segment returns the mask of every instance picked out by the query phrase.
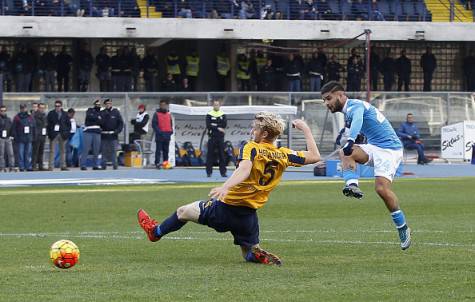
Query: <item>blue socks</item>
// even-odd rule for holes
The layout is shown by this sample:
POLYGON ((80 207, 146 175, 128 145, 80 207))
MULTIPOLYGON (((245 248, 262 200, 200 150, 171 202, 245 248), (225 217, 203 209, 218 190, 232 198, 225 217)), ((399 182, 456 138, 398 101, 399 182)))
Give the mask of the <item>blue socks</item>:
POLYGON ((393 212, 392 211, 391 216, 393 221, 397 229, 400 229, 406 226, 406 221, 404 213, 403 214, 402 210, 398 210, 393 212))
POLYGON ((346 185, 354 184, 354 185, 358 186, 358 177, 359 177, 356 172, 352 168, 343 170, 343 176, 346 185))
POLYGON ((155 231, 156 235, 160 237, 172 232, 176 231, 183 227, 186 223, 187 222, 180 221, 177 216, 177 212, 174 212, 171 216, 166 219, 157 227, 155 231))
POLYGON ((249 250, 245 258, 246 261, 249 262, 257 262, 255 263, 259 262, 256 258, 254 254, 253 254, 251 250, 249 250))

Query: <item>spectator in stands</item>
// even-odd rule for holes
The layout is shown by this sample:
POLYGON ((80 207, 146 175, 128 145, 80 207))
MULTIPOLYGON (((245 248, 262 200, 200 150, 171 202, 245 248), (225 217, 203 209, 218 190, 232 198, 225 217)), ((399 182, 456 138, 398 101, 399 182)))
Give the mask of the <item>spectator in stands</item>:
POLYGON ((302 20, 316 20, 318 15, 317 14, 317 9, 315 4, 313 0, 298 0, 299 3, 300 1, 300 9, 299 13, 301 21, 302 20))
POLYGON ((286 60, 284 56, 283 55, 275 54, 270 57, 272 60, 272 66, 274 67, 275 71, 275 86, 274 86, 277 90, 278 91, 284 91, 286 90, 288 85, 287 80, 285 74, 285 68, 286 60))
POLYGON ((273 65, 272 58, 268 58, 266 62, 266 64, 260 71, 260 77, 259 90, 262 91, 275 91, 277 90, 275 84, 275 69, 273 65))
POLYGON ((256 68, 255 67, 256 72, 255 83, 256 87, 255 88, 256 91, 259 90, 259 86, 261 81, 260 76, 261 78, 261 72, 262 68, 266 65, 267 60, 266 56, 263 52, 262 50, 258 50, 257 53, 255 60, 255 64, 256 68))
POLYGON ((141 64, 141 59, 137 53, 137 50, 135 46, 131 48, 130 55, 130 60, 132 72, 132 91, 138 91, 138 79, 140 74, 141 64))
POLYGON ((324 58, 322 52, 314 51, 312 57, 307 64, 307 70, 310 80, 310 90, 315 92, 320 91, 321 85, 324 79, 325 70, 326 64, 326 55, 324 58))
POLYGON ((424 53, 421 57, 420 64, 423 70, 424 78, 423 91, 432 91, 431 85, 433 74, 435 70, 437 67, 437 62, 435 57, 432 53, 431 47, 427 47, 426 49, 426 53, 424 53))
POLYGON ((359 92, 361 89, 361 82, 364 72, 364 67, 361 61, 356 57, 357 56, 353 57, 352 61, 347 67, 347 91, 355 92, 359 92))
POLYGON ((326 70, 327 77, 326 81, 340 81, 340 72, 344 70, 343 66, 339 63, 338 64, 336 55, 332 55, 330 59, 330 62, 328 62, 326 70))
POLYGON ((126 45, 123 49, 122 54, 119 58, 120 66, 120 75, 122 79, 121 82, 122 85, 119 85, 119 91, 123 92, 127 92, 132 90, 132 75, 133 63, 131 59, 130 53, 130 49, 126 45))
POLYGON ((285 74, 287 79, 288 85, 288 91, 294 92, 298 92, 301 91, 301 79, 303 68, 303 63, 300 58, 301 57, 292 53, 288 55, 288 60, 287 64, 285 68, 285 74))
POLYGON ((113 168, 114 170, 118 169, 117 155, 118 139, 118 135, 123 129, 124 123, 121 115, 118 109, 112 107, 112 99, 105 99, 104 102, 105 108, 101 112, 102 123, 101 126, 101 151, 103 158, 102 169, 105 170, 108 162, 112 162, 113 168))
POLYGON ((73 108, 69 108, 67 112, 68 117, 70 121, 71 127, 69 136, 66 143, 66 166, 69 167, 77 167, 79 163, 78 162, 79 158, 78 149, 72 146, 71 142, 74 136, 78 130, 78 126, 76 121, 74 117, 75 115, 75 111, 73 108))
POLYGON ((200 58, 196 50, 193 50, 190 55, 186 55, 185 68, 185 74, 188 79, 189 85, 191 89, 191 91, 196 91, 196 82, 199 74, 200 68, 200 58))
POLYGON ((31 81, 32 74, 34 66, 33 58, 29 56, 27 52, 27 48, 23 45, 19 45, 16 54, 13 56, 11 64, 12 65, 13 73, 15 76, 15 87, 17 92, 28 92, 31 81))
POLYGON ((242 0, 241 3, 241 8, 239 12, 239 18, 242 19, 252 19, 256 17, 256 11, 251 0, 242 0))
POLYGON ((240 91, 250 91, 250 79, 251 75, 250 70, 250 63, 247 56, 244 54, 239 54, 237 58, 237 70, 236 75, 238 82, 240 91))
POLYGON ((401 56, 397 59, 395 63, 398 76, 398 91, 401 91, 402 87, 403 83, 404 85, 404 89, 405 91, 409 91, 410 78, 412 70, 411 67, 411 61, 407 58, 405 49, 401 51, 401 56))
POLYGON ((216 73, 218 81, 218 91, 225 91, 226 89, 226 81, 229 75, 230 69, 231 68, 229 58, 226 53, 225 49, 223 47, 219 53, 216 58, 216 73))
POLYGON ((380 66, 380 70, 383 76, 384 87, 384 91, 392 91, 392 87, 394 82, 395 68, 395 61, 391 56, 390 49, 386 50, 386 55, 382 61, 380 66))
POLYGON ((46 115, 45 111, 46 107, 44 103, 40 103, 38 106, 38 110, 32 114, 35 122, 36 130, 33 137, 32 146, 32 169, 35 171, 44 171, 44 165, 43 161, 44 155, 44 150, 47 133, 47 122, 46 115))
POLYGON ((206 116, 206 127, 208 135, 207 153, 206 168, 207 177, 211 177, 213 170, 213 166, 215 162, 219 160, 219 165, 220 173, 222 177, 226 177, 226 170, 224 154, 224 144, 225 130, 227 126, 227 120, 226 116, 223 111, 220 110, 221 103, 216 99, 213 103, 213 108, 206 116), (216 158, 216 152, 218 156, 216 158))
POLYGON ((105 46, 101 47, 100 52, 96 57, 95 62, 96 62, 97 70, 96 77, 99 79, 100 89, 101 92, 108 91, 110 91, 110 82, 111 78, 110 69, 111 65, 110 64, 110 58, 107 54, 107 48, 108 47, 105 46))
POLYGON ((331 8, 326 0, 318 0, 316 4, 317 5, 318 19, 323 20, 331 20, 335 19, 335 17, 331 9, 331 8))
POLYGON ((188 78, 184 77, 182 80, 181 84, 179 88, 179 91, 184 92, 190 92, 194 91, 190 85, 189 80, 188 78))
POLYGON ((143 103, 138 106, 138 112, 135 118, 131 120, 131 124, 133 125, 133 133, 130 134, 129 138, 129 142, 134 143, 135 140, 141 140, 143 136, 147 134, 149 130, 149 125, 150 117, 148 113, 146 111, 146 107, 143 103))
POLYGON ((350 19, 357 20, 368 20, 368 15, 369 9, 368 2, 363 2, 363 0, 355 0, 351 1, 351 13, 354 17, 350 19))
POLYGON ((40 74, 42 75, 44 83, 44 91, 51 92, 55 91, 55 87, 56 69, 57 65, 55 56, 52 51, 50 45, 48 45, 45 52, 41 56, 39 62, 40 74))
POLYGON ((358 60, 360 60, 360 55, 358 54, 358 50, 356 48, 352 48, 350 52, 350 56, 349 56, 347 61, 347 65, 352 62, 354 57, 357 57, 358 60))
POLYGON ((276 20, 280 20, 284 19, 284 17, 281 11, 276 11, 274 15, 274 19, 276 20))
POLYGON ((56 57, 56 61, 57 67, 56 72, 57 74, 58 92, 65 91, 63 92, 68 92, 69 90, 69 75, 71 68, 72 62, 72 58, 67 52, 67 48, 66 46, 62 46, 62 50, 61 51, 56 57))
POLYGON ((0 73, 3 77, 3 81, 0 85, 2 85, 5 92, 10 92, 11 90, 11 60, 10 62, 11 57, 6 48, 1 45, 0 46, 0 73))
POLYGON ((379 74, 380 66, 380 58, 375 49, 376 48, 371 48, 370 55, 370 69, 371 75, 370 73, 371 83, 371 89, 374 91, 378 91, 379 74))
POLYGON ((37 81, 35 81, 37 77, 36 77, 38 70, 38 55, 36 51, 32 46, 28 46, 27 49, 27 55, 30 59, 31 63, 31 75, 30 80, 28 84, 28 92, 36 91, 37 89, 37 84, 34 88, 34 83, 35 85, 37 81))
POLYGON ((189 2, 186 0, 179 0, 178 3, 178 13, 177 17, 184 18, 192 18, 192 11, 189 2))
POLYGON ((158 60, 156 54, 155 55, 150 47, 146 51, 146 56, 142 59, 142 63, 141 63, 143 71, 143 76, 144 78, 146 91, 149 92, 158 91, 158 85, 159 65, 158 60))
POLYGON ((159 106, 154 115, 152 119, 152 127, 154 131, 155 135, 156 148, 155 155, 155 165, 157 169, 160 169, 162 166, 166 168, 169 164, 168 163, 169 148, 171 136, 173 133, 173 126, 172 119, 171 115, 168 110, 168 102, 164 100, 161 100, 159 106), (163 155, 163 161, 160 165, 160 160, 163 155))
POLYGON ((256 91, 257 89, 258 73, 256 57, 256 51, 255 49, 251 49, 249 53, 249 59, 248 57, 249 63, 249 68, 250 78, 249 83, 251 92, 252 91, 256 91))
POLYGON ((398 131, 398 135, 401 139, 405 148, 409 150, 417 150, 418 155, 418 159, 417 164, 423 165, 428 163, 431 161, 425 157, 424 150, 424 145, 420 139, 420 135, 417 126, 414 122, 414 118, 412 113, 408 113, 406 122, 402 123, 398 131))
POLYGON ((33 136, 36 130, 35 125, 34 118, 28 114, 27 110, 27 106, 24 104, 20 104, 20 111, 14 118, 12 128, 12 136, 13 136, 18 149, 18 163, 20 171, 32 171, 32 164, 31 160, 32 152, 32 144, 33 136))
POLYGON ((120 48, 117 48, 116 53, 110 60, 111 72, 111 85, 112 91, 116 91, 114 92, 120 91, 121 87, 123 87, 123 79, 121 71, 121 63, 122 53, 122 48, 118 47, 120 48))
POLYGON ((166 77, 167 78, 163 80, 161 84, 161 91, 168 92, 178 91, 177 90, 177 85, 174 78, 172 74, 168 73, 166 77))
POLYGON ((78 55, 78 63, 79 61, 78 68, 79 72, 78 77, 78 85, 79 91, 84 92, 88 91, 89 84, 91 71, 94 63, 93 58, 90 52, 87 48, 88 45, 86 43, 82 43, 79 50, 78 55))
POLYGON ((65 156, 65 145, 69 138, 71 127, 70 119, 65 111, 63 110, 62 105, 63 105, 61 100, 56 100, 54 106, 56 107, 48 113, 47 118, 47 132, 50 144, 49 153, 49 165, 48 170, 52 172, 55 166, 54 162, 56 146, 59 146, 60 162, 60 167, 62 171, 67 171, 65 156))
POLYGON ((465 79, 465 87, 467 91, 475 92, 475 50, 471 49, 468 56, 464 58, 463 63, 463 68, 465 79))
POLYGON ((181 69, 182 62, 178 55, 177 55, 175 51, 173 51, 167 56, 166 60, 167 70, 167 74, 171 74, 172 75, 175 82, 179 82, 180 78, 182 74, 182 67, 181 69))
POLYGON ((12 121, 7 115, 7 110, 6 106, 2 105, 0 107, 0 171, 7 172, 7 166, 9 171, 13 171, 15 165, 14 161, 13 144, 12 125, 12 121))
POLYGON ((92 165, 94 170, 99 170, 100 165, 98 161, 101 148, 101 128, 102 124, 101 107, 100 100, 95 100, 93 107, 87 109, 86 113, 83 136, 83 146, 80 160, 81 170, 87 170, 87 159, 90 152, 92 151, 93 159, 92 165))

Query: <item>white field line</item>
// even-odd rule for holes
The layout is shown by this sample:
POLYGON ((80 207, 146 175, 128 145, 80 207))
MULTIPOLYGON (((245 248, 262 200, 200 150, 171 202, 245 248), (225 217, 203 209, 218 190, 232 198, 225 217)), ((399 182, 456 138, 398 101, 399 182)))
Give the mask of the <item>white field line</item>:
MULTIPOLYGON (((113 232, 84 232, 82 233, 4 233, 0 233, 0 237, 17 237, 21 238, 28 237, 62 237, 91 239, 122 239, 145 240, 145 236, 138 234, 142 232, 131 232, 127 233, 113 232)), ((262 241, 286 243, 287 242, 296 243, 319 244, 331 244, 354 245, 398 245, 399 243, 395 241, 374 241, 352 240, 316 240, 312 238, 304 239, 261 238, 262 241)), ((216 237, 204 237, 182 236, 167 236, 163 239, 170 240, 180 240, 213 241, 232 241, 232 238, 216 237)), ((421 245, 443 247, 462 247, 475 248, 475 244, 454 243, 442 242, 416 242, 417 245, 421 245)))

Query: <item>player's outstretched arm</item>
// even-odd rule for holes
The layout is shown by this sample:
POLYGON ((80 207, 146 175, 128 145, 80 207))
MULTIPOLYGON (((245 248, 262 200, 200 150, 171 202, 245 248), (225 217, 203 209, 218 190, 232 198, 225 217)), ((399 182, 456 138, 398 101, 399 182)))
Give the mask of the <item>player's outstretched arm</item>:
POLYGON ((231 176, 222 186, 218 187, 212 189, 208 195, 212 198, 221 199, 225 197, 228 192, 230 188, 241 183, 246 180, 249 176, 252 168, 252 162, 249 160, 241 160, 238 167, 231 176))
POLYGON ((320 153, 315 141, 312 133, 309 127, 304 121, 300 119, 295 119, 292 123, 294 127, 302 131, 304 134, 305 140, 306 138, 307 151, 303 151, 303 152, 305 156, 305 160, 304 164, 310 164, 315 163, 321 160, 321 158, 320 153))

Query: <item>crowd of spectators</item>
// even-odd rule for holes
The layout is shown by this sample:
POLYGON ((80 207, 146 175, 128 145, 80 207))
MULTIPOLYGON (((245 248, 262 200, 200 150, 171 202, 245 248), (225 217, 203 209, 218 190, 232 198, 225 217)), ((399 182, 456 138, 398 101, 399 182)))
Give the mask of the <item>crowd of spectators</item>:
MULTIPOLYGON (((63 92, 71 91, 70 78, 74 78, 73 90, 84 92, 90 91, 91 75, 96 77, 100 91, 127 92, 131 91, 164 92, 185 92, 198 91, 197 83, 199 77, 211 77, 214 69, 215 79, 206 79, 207 90, 228 91, 231 81, 236 81, 238 90, 243 91, 319 91, 323 83, 332 80, 346 80, 347 91, 361 91, 366 71, 365 57, 355 48, 351 49, 349 58, 344 63, 332 54, 329 59, 322 48, 315 49, 309 58, 305 58, 298 52, 276 52, 251 49, 249 52, 239 53, 233 67, 227 52, 223 48, 213 60, 203 60, 212 63, 204 64, 196 50, 191 50, 185 55, 179 55, 173 51, 160 58, 153 48, 146 49, 144 56, 139 56, 135 47, 126 46, 117 48, 114 55, 110 56, 107 46, 103 46, 95 58, 88 49, 87 44, 81 44, 73 57, 65 46, 55 54, 49 45, 39 56, 33 49, 21 44, 13 54, 0 46, 0 72, 3 76, 3 89, 7 92, 58 91, 63 92), (235 78, 231 80, 231 72, 234 67, 235 78), (216 82, 215 87, 210 87, 210 82, 216 82), (203 74, 201 69, 208 69, 203 74)), ((371 77, 371 90, 376 91, 411 90, 411 81, 414 76, 413 63, 404 49, 397 56, 388 48, 372 48, 370 65, 371 77), (379 84, 381 75, 383 85, 379 84)), ((421 56, 418 63, 423 73, 416 78, 424 78, 423 91, 431 91, 433 74, 437 68, 437 60, 429 46, 421 56)), ((475 91, 475 54, 472 49, 463 59, 463 69, 464 87, 466 91, 475 91)))

